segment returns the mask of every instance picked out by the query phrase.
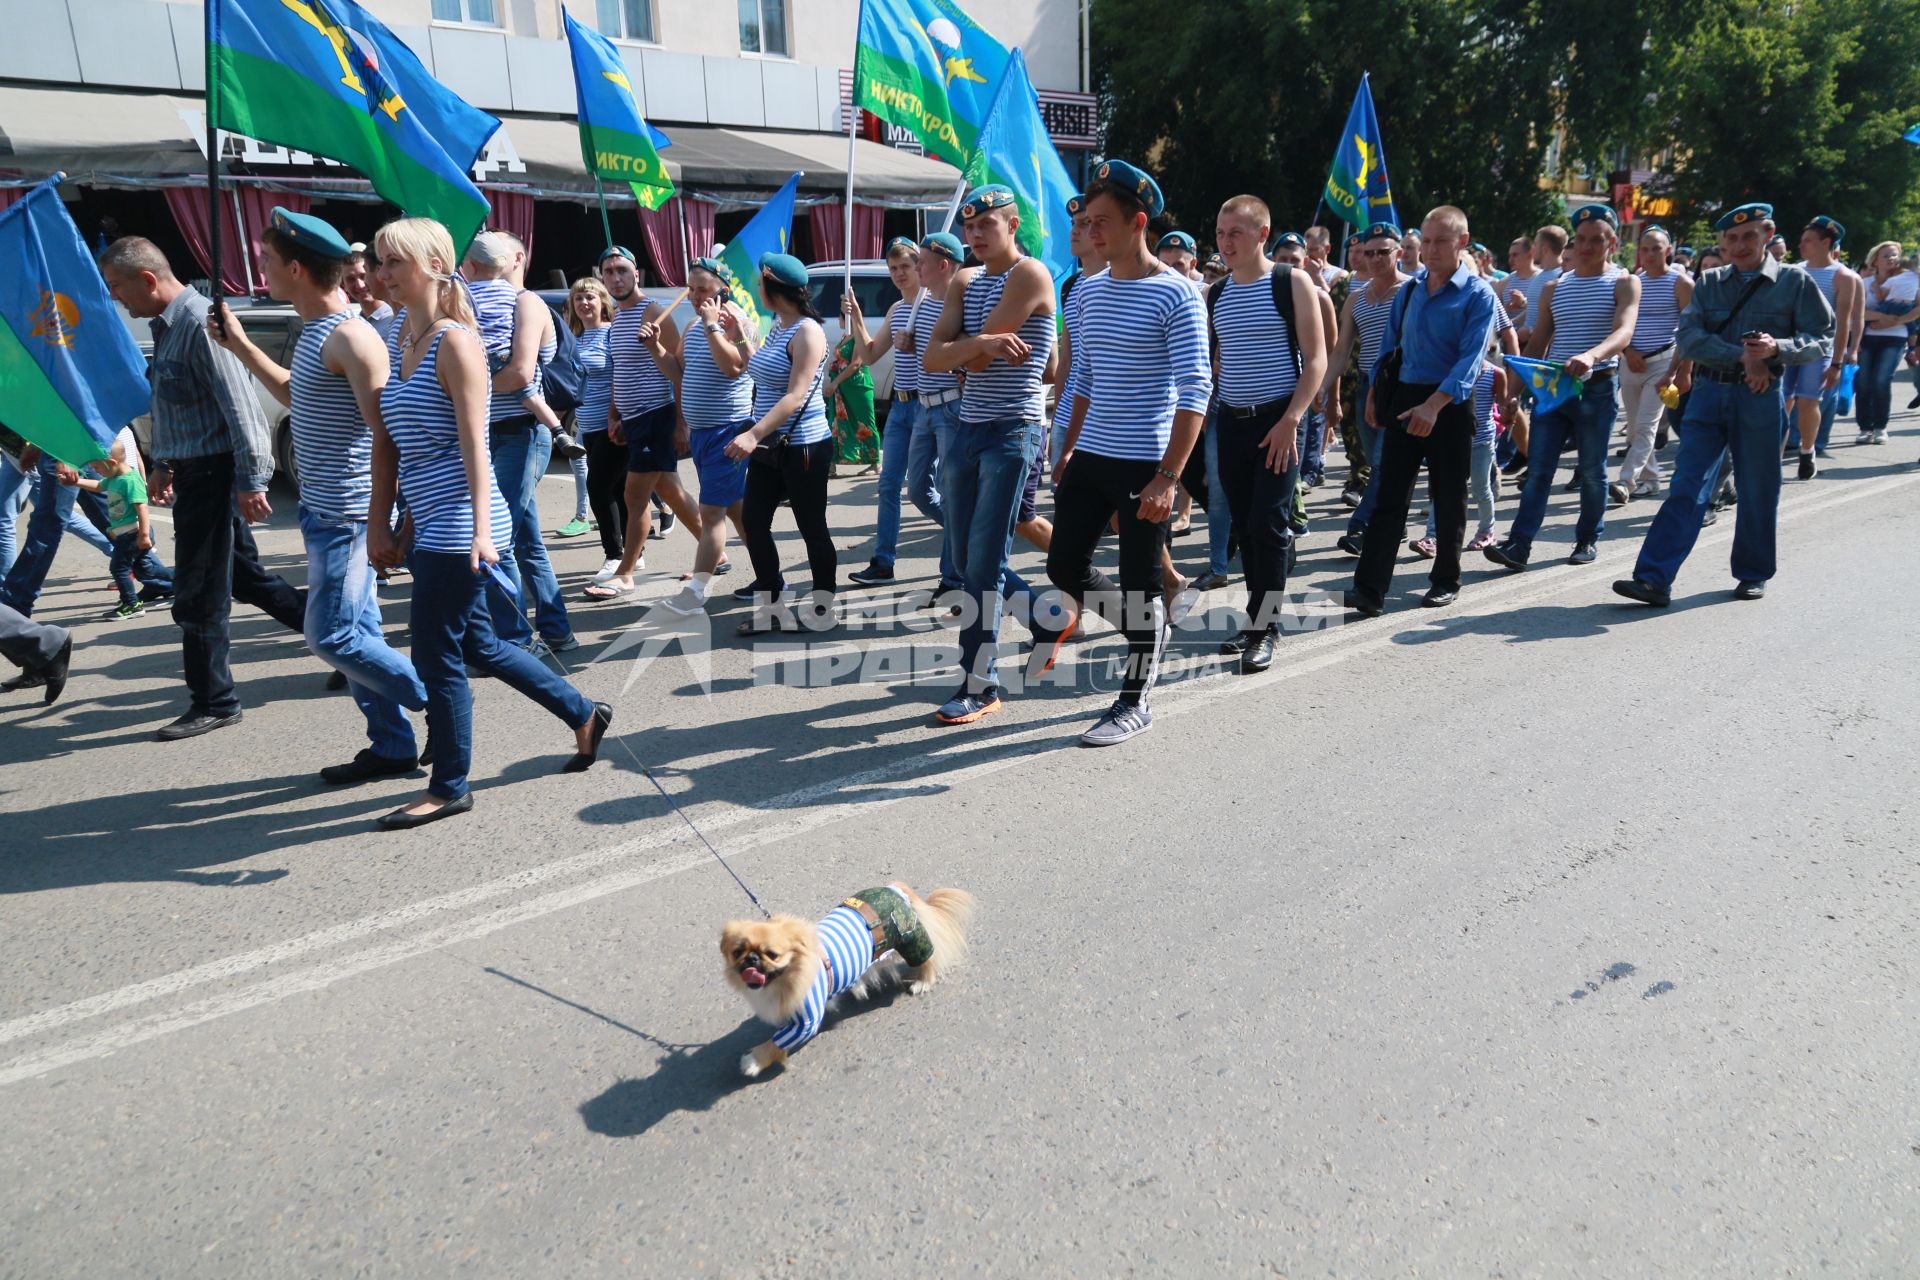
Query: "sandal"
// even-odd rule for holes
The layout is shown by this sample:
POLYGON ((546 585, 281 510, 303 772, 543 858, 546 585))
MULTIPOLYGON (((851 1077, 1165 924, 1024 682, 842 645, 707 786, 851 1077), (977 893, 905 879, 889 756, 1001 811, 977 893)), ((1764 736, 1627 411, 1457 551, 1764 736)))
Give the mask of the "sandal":
POLYGON ((622 586, 613 580, 605 583, 590 583, 583 588, 582 595, 587 600, 598 602, 610 601, 622 598, 636 591, 638 587, 630 582, 622 586))

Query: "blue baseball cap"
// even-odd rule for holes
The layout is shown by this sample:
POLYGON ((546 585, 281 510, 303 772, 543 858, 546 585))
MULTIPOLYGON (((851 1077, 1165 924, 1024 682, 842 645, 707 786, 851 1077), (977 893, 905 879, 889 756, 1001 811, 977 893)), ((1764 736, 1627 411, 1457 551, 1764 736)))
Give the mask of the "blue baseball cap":
POLYGON ((1197 244, 1191 235, 1182 231, 1171 231, 1162 236, 1156 246, 1156 252, 1168 248, 1169 246, 1197 254, 1197 244))
POLYGON ((1017 203, 1016 195, 1009 187, 999 184, 989 184, 980 187, 967 194, 959 209, 959 217, 964 222, 996 209, 1016 207, 1017 203))
POLYGON ((1771 221, 1775 211, 1771 204, 1763 202, 1750 202, 1736 207, 1720 217, 1713 225, 1716 231, 1727 231, 1751 222, 1760 221, 1771 221))
POLYGON ((798 258, 788 254, 771 252, 762 255, 757 264, 761 273, 786 286, 804 290, 809 284, 809 276, 806 267, 798 258))
POLYGON ((1159 217, 1165 208, 1164 197, 1158 184, 1150 174, 1125 160, 1104 160, 1094 168, 1095 183, 1106 183, 1132 194, 1141 201, 1149 218, 1159 217))
POLYGON ((1595 202, 1582 206, 1571 215, 1571 227, 1576 230, 1585 223, 1597 221, 1601 222, 1618 232, 1618 218, 1614 209, 1608 204, 1595 202))
POLYGON ((1402 238, 1402 230, 1393 223, 1381 221, 1371 224, 1360 234, 1359 238, 1364 241, 1384 237, 1398 240, 1402 238))
POLYGON ((958 237, 948 232, 936 232, 927 236, 920 244, 923 249, 937 254, 956 264, 964 263, 967 252, 958 237))
POLYGON ((1846 228, 1836 220, 1826 215, 1817 215, 1807 222, 1807 228, 1819 231, 1830 236, 1833 243, 1837 245, 1844 240, 1846 233, 1846 228))
POLYGON ((299 247, 327 258, 344 260, 353 252, 351 246, 337 230, 325 221, 309 214, 295 213, 277 205, 269 213, 269 224, 299 247))

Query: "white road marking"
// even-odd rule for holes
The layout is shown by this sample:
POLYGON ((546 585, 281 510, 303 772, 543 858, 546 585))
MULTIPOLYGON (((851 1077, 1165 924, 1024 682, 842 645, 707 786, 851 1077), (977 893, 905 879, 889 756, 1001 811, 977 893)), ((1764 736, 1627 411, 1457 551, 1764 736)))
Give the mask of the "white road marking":
MULTIPOLYGON (((711 863, 703 849, 647 866, 627 869, 493 910, 161 1013, 140 1017, 9 1060, 0 1069, 2 1087, 299 993, 321 989, 347 978, 711 863)), ((0 1044, 162 998, 588 870, 688 839, 681 823, 668 817, 662 829, 596 852, 575 856, 265 947, 0 1023, 0 1044)), ((1156 701, 1157 720, 1270 686, 1397 643, 1409 622, 1435 626, 1512 607, 1606 579, 1637 555, 1638 540, 1588 566, 1534 571, 1472 587, 1469 608, 1391 614, 1378 625, 1364 621, 1286 640, 1286 662, 1259 676, 1240 679, 1208 678, 1166 688, 1156 701)), ((697 817, 704 832, 725 830, 774 810, 809 804, 843 790, 908 783, 902 794, 812 811, 743 833, 724 847, 730 856, 920 795, 925 763, 947 752, 917 752, 909 759, 786 793, 753 807, 722 805, 697 817)), ((1011 768, 1039 751, 1068 747, 1078 739, 1076 731, 1048 725, 1000 736, 970 764, 938 775, 950 788, 1011 768)), ((1784 497, 1782 522, 1909 486, 1919 473, 1910 472, 1845 486, 1822 486, 1812 498, 1784 497)), ((1732 520, 1701 535, 1694 553, 1732 541, 1732 520)))

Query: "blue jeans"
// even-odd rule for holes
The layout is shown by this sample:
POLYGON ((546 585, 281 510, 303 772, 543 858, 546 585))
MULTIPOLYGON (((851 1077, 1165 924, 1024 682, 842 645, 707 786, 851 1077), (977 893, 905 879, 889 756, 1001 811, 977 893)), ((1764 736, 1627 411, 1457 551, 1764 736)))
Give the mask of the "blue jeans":
POLYGON ((1827 389, 1820 399, 1820 421, 1815 444, 1816 452, 1822 454, 1826 452, 1835 416, 1839 387, 1827 389))
POLYGON ((412 656, 425 690, 429 731, 434 753, 428 792, 446 801, 467 794, 472 745, 472 706, 466 666, 479 666, 576 729, 593 716, 592 703, 544 664, 516 646, 504 642, 494 633, 486 594, 502 594, 497 587, 488 593, 489 574, 473 572, 467 555, 416 550, 413 557, 412 656))
POLYGON ((876 529, 875 563, 888 568, 895 564, 901 521, 901 490, 904 482, 910 498, 921 514, 938 525, 944 525, 944 506, 935 479, 936 447, 932 431, 917 401, 895 401, 890 409, 883 432, 876 529))
POLYGON ((500 567, 521 591, 518 603, 497 591, 488 596, 493 625, 502 640, 522 645, 532 638, 533 628, 528 625, 524 607, 531 593, 539 634, 551 643, 569 639, 573 630, 541 536, 537 495, 537 482, 545 474, 552 452, 551 431, 536 422, 529 427, 491 430, 491 449, 496 482, 512 515, 513 549, 501 551, 500 567))
POLYGON ((142 550, 137 547, 138 531, 137 526, 113 537, 109 569, 123 603, 133 604, 139 596, 136 578, 149 583, 171 583, 165 568, 151 549, 142 550))
POLYGON ((1034 593, 1008 566, 1013 530, 1027 474, 1041 446, 1045 425, 1039 420, 1003 419, 985 423, 959 423, 941 451, 940 488, 946 496, 947 544, 956 550, 960 581, 974 607, 960 632, 960 662, 969 692, 997 692, 996 654, 1003 592, 1010 598, 1034 593))
POLYGON ((1310 410, 1303 418, 1299 426, 1298 449, 1302 479, 1318 484, 1324 477, 1324 450, 1326 423, 1322 413, 1310 410))
POLYGON ((366 521, 318 514, 301 505, 299 519, 307 557, 307 599, 304 633, 311 652, 347 677, 353 699, 366 718, 370 749, 386 758, 412 758, 416 752, 413 729, 403 709, 422 710, 427 706, 426 690, 410 662, 384 641, 374 573, 366 554, 366 521))
MULTIPOLYGON (((1365 418, 1367 398, 1370 392, 1369 380, 1362 377, 1357 379, 1355 409, 1358 418, 1355 426, 1365 450, 1365 460, 1370 469, 1369 478, 1360 502, 1350 517, 1346 532, 1350 535, 1359 536, 1364 534, 1377 501, 1379 467, 1385 431, 1368 425, 1365 418)), ((1383 415, 1386 411, 1384 405, 1378 407, 1378 412, 1383 415)))
POLYGON ((32 487, 31 475, 17 468, 12 462, 0 458, 0 581, 10 570, 18 554, 17 535, 18 516, 27 504, 32 487))
POLYGON ((33 507, 28 522, 26 534, 0 588, 0 602, 29 617, 66 531, 71 528, 76 534, 111 557, 113 545, 76 508, 77 488, 59 483, 56 460, 44 453, 28 482, 33 488, 33 507))
POLYGON ((950 533, 951 489, 945 477, 945 460, 953 446, 954 433, 960 426, 958 415, 958 400, 936 407, 918 406, 913 451, 909 461, 909 483, 917 473, 923 459, 931 474, 937 476, 943 514, 942 526, 949 531, 943 536, 940 563, 940 586, 942 590, 958 590, 962 584, 955 545, 950 533))
MULTIPOLYGON (((1525 560, 1542 524, 1551 493, 1560 456, 1569 442, 1576 446, 1581 500, 1575 542, 1596 542, 1604 531, 1604 517, 1607 501, 1607 449, 1618 413, 1617 379, 1611 378, 1599 383, 1589 383, 1584 392, 1575 399, 1534 418, 1528 447, 1529 467, 1527 482, 1507 540, 1516 557, 1525 560)), ((1778 414, 1774 420, 1777 453, 1778 414)))
POLYGON ((1204 450, 1205 472, 1209 500, 1207 514, 1209 549, 1209 572, 1225 576, 1229 573, 1230 563, 1228 548, 1233 537, 1234 525, 1220 474, 1220 446, 1221 422, 1216 409, 1209 412, 1204 431, 1204 450))
POLYGON ((1871 334, 1862 339, 1859 350, 1859 364, 1855 387, 1855 417, 1860 432, 1885 431, 1892 409, 1892 381, 1898 371, 1905 345, 1904 335, 1884 336, 1871 334))
POLYGON ((1781 481, 1777 426, 1782 397, 1777 379, 1766 393, 1755 394, 1745 387, 1701 380, 1695 382, 1684 417, 1669 494, 1651 523, 1634 571, 1634 578, 1668 590, 1699 535, 1703 514, 1719 483, 1722 453, 1730 452, 1738 496, 1731 568, 1738 581, 1768 581, 1776 571, 1776 520, 1781 481))

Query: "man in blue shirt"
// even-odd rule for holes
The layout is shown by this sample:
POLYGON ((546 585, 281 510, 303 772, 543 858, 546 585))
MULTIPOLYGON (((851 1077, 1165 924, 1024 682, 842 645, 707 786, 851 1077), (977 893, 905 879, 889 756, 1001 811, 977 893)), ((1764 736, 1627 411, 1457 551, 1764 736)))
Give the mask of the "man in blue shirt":
POLYGON ((1422 465, 1428 467, 1438 545, 1424 605, 1437 608, 1452 603, 1458 595, 1474 425, 1471 399, 1492 337, 1499 303, 1491 286, 1478 274, 1468 256, 1468 222, 1463 210, 1443 205, 1427 214, 1420 232, 1421 271, 1400 292, 1369 381, 1370 390, 1361 411, 1370 424, 1383 431, 1376 498, 1353 588, 1345 597, 1347 607, 1370 617, 1382 614, 1413 491, 1422 465), (1383 388, 1380 380, 1398 355, 1398 371, 1383 388))

